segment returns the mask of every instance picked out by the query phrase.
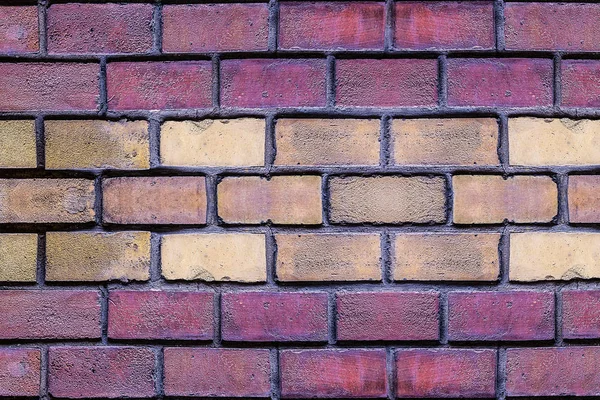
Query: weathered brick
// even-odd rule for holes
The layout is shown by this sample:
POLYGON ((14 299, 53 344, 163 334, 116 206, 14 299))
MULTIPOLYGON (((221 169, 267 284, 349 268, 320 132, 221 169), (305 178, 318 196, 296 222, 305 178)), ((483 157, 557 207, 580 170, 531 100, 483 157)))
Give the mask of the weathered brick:
POLYGON ((381 176, 377 177, 334 177, 329 181, 330 193, 330 218, 333 223, 361 223, 365 222, 382 223, 401 223, 405 222, 426 223, 433 222, 440 223, 445 221, 445 180, 440 177, 416 177, 381 176))
POLYGON ((66 290, 1 290, 0 297, 0 339, 85 339, 100 338, 101 333, 100 318, 100 300, 98 291, 66 290))
POLYGON ((371 350, 351 349, 347 350, 337 349, 321 349, 317 350, 280 350, 281 396, 285 398, 356 398, 360 397, 373 398, 385 398, 388 384, 386 377, 386 355, 383 349, 371 350))
POLYGON ((41 355, 39 349, 29 348, 2 348, 0 351, 0 396, 7 397, 38 397, 40 393, 41 369, 41 355))
POLYGON ((271 59, 248 59, 244 60, 224 60, 221 64, 221 104, 226 107, 292 107, 325 106, 326 100, 326 61, 322 59, 293 60, 271 59))
POLYGON ((5 120, 0 122, 0 168, 33 168, 37 167, 36 139, 35 124, 34 120, 5 120))
POLYGON ((370 292, 342 292, 337 294, 337 339, 344 341, 410 340, 439 340, 439 294, 431 292, 426 293, 410 292, 370 292))
POLYGON ((166 52, 213 52, 236 51, 254 51, 267 50, 268 42, 268 26, 269 12, 267 3, 257 3, 255 4, 199 4, 177 5, 164 5, 162 13, 162 22, 163 30, 162 49, 166 52))
POLYGON ((36 234, 0 234, 0 282, 35 282, 36 278, 37 262, 37 245, 38 239, 36 234))
POLYGON ((458 397, 486 398, 495 396, 496 374, 496 351, 488 349, 484 350, 464 349, 403 349, 396 352, 397 386, 397 396, 402 397, 435 398, 458 397))
POLYGON ((569 175, 568 192, 568 197, 569 219, 571 223, 591 223, 600 222, 600 175, 569 175))
POLYGON ((263 166, 265 161, 265 123, 264 119, 248 118, 239 119, 190 121, 167 121, 161 126, 160 143, 160 152, 161 164, 169 166, 219 166, 230 167, 263 166))
POLYGON ((211 340, 213 336, 213 292, 142 291, 112 291, 109 296, 108 307, 108 337, 115 339, 167 339, 190 340, 211 340))
POLYGON ((226 223, 235 223, 258 224, 270 221, 276 224, 320 224, 322 220, 321 176, 303 175, 305 176, 273 176, 269 180, 258 176, 234 177, 226 177, 217 185, 218 211, 219 217, 226 223))
POLYGON ((239 397, 270 397, 270 355, 269 350, 257 349, 190 348, 165 348, 164 353, 164 388, 166 396, 239 397))
POLYGON ((550 176, 511 176, 506 179, 498 175, 458 175, 453 177, 454 200, 453 211, 453 221, 458 224, 470 224, 501 223, 506 220, 510 222, 520 223, 551 222, 558 212, 558 198, 557 187, 550 176))
POLYGON ((600 107, 600 83, 597 78, 600 73, 600 62, 593 60, 566 60, 562 62, 561 72, 562 76, 562 86, 561 105, 569 107, 600 107))
POLYGON ((148 109, 152 110, 167 109, 207 108, 212 106, 212 67, 210 61, 174 61, 170 62, 112 62, 107 64, 107 76, 108 108, 114 110, 148 109))
POLYGON ((52 4, 47 11, 47 29, 48 53, 142 53, 149 52, 152 48, 152 22, 153 8, 151 4, 118 4, 114 3, 100 4, 85 4, 70 3, 66 4, 52 4))
POLYGON ((569 339, 593 339, 600 338, 600 291, 596 290, 566 290, 562 292, 562 333, 564 338, 569 339))
POLYGON ((31 53, 39 51, 38 26, 38 9, 34 6, 3 6, 0 9, 0 53, 7 53, 11 54, 24 53, 31 53))
POLYGON ((103 180, 103 221, 109 223, 124 224, 206 224, 206 209, 207 205, 205 181, 205 177, 197 177, 187 176, 185 177, 131 177, 111 178, 103 180))
POLYGON ((162 237, 161 248, 161 264, 163 276, 168 280, 230 281, 250 283, 266 281, 266 243, 264 234, 228 233, 230 234, 184 234, 166 235, 162 237))
POLYGON ((276 125, 276 143, 277 151, 275 165, 379 165, 380 144, 379 140, 380 132, 380 120, 371 119, 279 119, 276 125))

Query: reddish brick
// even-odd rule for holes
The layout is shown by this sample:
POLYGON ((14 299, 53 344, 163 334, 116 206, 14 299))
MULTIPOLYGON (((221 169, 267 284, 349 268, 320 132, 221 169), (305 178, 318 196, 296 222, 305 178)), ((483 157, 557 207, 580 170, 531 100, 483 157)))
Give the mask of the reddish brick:
POLYGON ((446 49, 491 49, 495 46, 494 29, 494 18, 493 3, 489 1, 449 2, 410 2, 396 2, 395 7, 395 17, 394 48, 407 50, 446 49))
POLYGON ((4 6, 0 8, 0 53, 32 53, 39 51, 38 28, 38 9, 34 6, 4 6))
POLYGON ((358 398, 362 397, 373 398, 385 398, 387 391, 386 366, 386 355, 384 350, 361 350, 322 349, 318 350, 284 350, 280 352, 281 388, 282 398, 358 398))
POLYGON ((164 353, 164 388, 166 396, 239 397, 270 397, 270 350, 254 349, 193 348, 165 348, 164 353))
POLYGON ((326 102, 326 63, 324 59, 292 60, 268 59, 250 59, 246 60, 224 60, 221 65, 221 101, 223 106, 230 107, 283 107, 306 106, 324 106, 326 102))
POLYGON ((101 334, 100 319, 100 301, 98 292, 94 291, 68 290, 1 290, 0 298, 0 339, 78 339, 99 338, 101 334))
POLYGON ((327 315, 327 293, 263 293, 257 292, 255 293, 226 293, 222 295, 222 339, 228 341, 327 341, 328 334, 327 315))
POLYGON ((257 3, 255 4, 202 4, 180 5, 164 5, 162 14, 163 26, 163 36, 162 47, 164 52, 212 52, 235 51, 251 51, 268 50, 268 24, 269 12, 267 3, 257 3))
POLYGON ((562 292, 562 297, 563 301, 562 308, 562 327, 563 337, 569 339, 591 339, 600 338, 600 291, 596 290, 570 290, 562 292))
POLYGON ((120 398, 124 397, 147 398, 154 396, 155 353, 150 349, 141 347, 76 346, 78 347, 51 347, 49 351, 49 375, 48 380, 49 392, 53 397, 66 398, 120 398))
POLYGON ((452 106, 513 106, 518 107, 551 106, 553 99, 553 83, 552 60, 546 59, 449 59, 448 64, 448 104, 452 106))
POLYGON ((554 339, 554 294, 550 292, 535 292, 513 291, 511 292, 472 292, 452 293, 448 294, 449 308, 449 320, 448 335, 450 340, 455 341, 516 340, 547 340, 554 339))
POLYGON ((573 175, 569 177, 568 190, 569 220, 573 223, 595 223, 600 222, 600 175, 573 175))
POLYGON ((396 356, 397 382, 397 397, 429 397, 477 397, 486 398, 495 396, 496 373, 496 350, 450 349, 407 349, 397 351, 396 356))
POLYGON ((212 106, 212 69, 210 61, 177 61, 175 62, 122 62, 108 63, 107 68, 107 78, 108 108, 116 110, 147 109, 174 109, 207 108, 212 106))
POLYGON ((431 59, 388 59, 384 60, 366 59, 359 59, 349 60, 344 59, 336 61, 336 74, 337 84, 336 101, 338 106, 388 107, 411 106, 434 106, 437 101, 437 60, 431 59))
POLYGON ((384 43, 384 4, 367 2, 334 3, 318 2, 311 3, 293 2, 283 2, 280 6, 279 47, 283 49, 347 49, 351 50, 362 49, 383 49, 384 43))
POLYGON ((562 73, 562 96, 561 105, 571 107, 600 107, 600 82, 597 77, 600 76, 600 62, 593 60, 565 60, 562 63, 561 75, 562 73))
POLYGON ((153 8, 151 4, 84 4, 71 3, 67 4, 53 4, 47 9, 48 49, 49 53, 138 53, 149 52, 152 48, 152 22, 153 8))
POLYGON ((203 292, 147 291, 116 291, 110 293, 109 300, 108 327, 108 337, 118 339, 169 339, 192 340, 211 340, 213 336, 213 293, 203 292))
POLYGON ((5 397, 38 397, 40 392, 41 366, 41 355, 39 349, 19 348, 4 348, 0 350, 0 396, 5 397))
POLYGON ((376 340, 439 340, 439 297, 437 293, 421 293, 411 292, 389 293, 360 293, 345 292, 337 294, 337 339, 365 341, 376 340))

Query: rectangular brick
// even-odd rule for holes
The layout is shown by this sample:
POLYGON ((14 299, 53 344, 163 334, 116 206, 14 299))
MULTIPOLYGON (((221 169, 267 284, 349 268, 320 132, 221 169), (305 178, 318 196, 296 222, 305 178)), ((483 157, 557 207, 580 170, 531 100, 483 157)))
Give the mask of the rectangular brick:
POLYGON ((569 219, 571 223, 593 223, 600 222, 600 175, 570 175, 568 182, 568 199, 569 219))
POLYGON ((27 234, 22 233, 18 234, 0 234, 0 282, 36 282, 37 258, 37 247, 38 239, 37 234, 27 234))
POLYGON ((33 53, 39 51, 38 26, 38 8, 35 6, 2 6, 0 9, 0 53, 16 54, 27 53, 33 53))
POLYGON ((600 291, 596 290, 566 290, 562 292, 562 333, 564 338, 569 339, 595 339, 600 338, 600 291))
POLYGON ((0 122, 0 168, 36 168, 37 164, 35 120, 4 120, 0 122))
POLYGON ((561 67, 561 105, 568 107, 591 107, 595 108, 600 106, 600 83, 597 78, 600 73, 600 62, 593 60, 563 60, 561 67))
POLYGON ((40 393, 41 369, 41 354, 39 349, 29 348, 2 348, 0 351, 0 396, 7 397, 38 397, 40 393))

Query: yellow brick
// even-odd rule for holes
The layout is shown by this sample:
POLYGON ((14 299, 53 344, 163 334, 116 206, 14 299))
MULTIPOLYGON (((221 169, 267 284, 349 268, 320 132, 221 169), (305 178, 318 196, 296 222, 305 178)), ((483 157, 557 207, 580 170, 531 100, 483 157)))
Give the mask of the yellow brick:
POLYGON ((36 168, 37 164, 35 124, 33 120, 5 120, 0 122, 0 168, 36 168))
POLYGON ((0 282, 33 282, 36 280, 37 258, 37 234, 0 234, 0 282))

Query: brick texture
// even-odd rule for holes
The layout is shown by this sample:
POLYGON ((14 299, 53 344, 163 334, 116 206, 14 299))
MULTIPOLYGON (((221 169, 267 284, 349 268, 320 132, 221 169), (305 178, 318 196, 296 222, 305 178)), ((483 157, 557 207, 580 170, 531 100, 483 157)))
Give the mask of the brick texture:
POLYGON ((0 234, 0 282, 36 282, 37 260, 37 248, 38 238, 36 234, 0 234))
POLYGON ((37 164, 35 124, 33 120, 6 120, 0 122, 0 168, 35 168, 37 164))
POLYGON ((23 53, 32 53, 39 51, 38 26, 38 11, 36 6, 4 6, 0 11, 0 53, 18 54, 23 53))
POLYGON ((569 220, 574 223, 595 223, 600 222, 600 200, 598 196, 600 189, 600 176, 594 175, 573 175, 569 177, 568 193, 569 213, 569 220))
POLYGON ((600 70, 600 63, 593 60, 564 60, 561 65, 562 83, 561 87, 562 91, 561 104, 567 107, 596 107, 600 106, 600 85, 596 78, 600 70))
POLYGON ((20 348, 16 349, 8 348, 4 348, 0 350, 0 396, 7 397, 31 397, 39 395, 40 390, 41 370, 41 354, 38 349, 30 348, 20 348))
POLYGON ((562 333, 564 338, 571 339, 591 339, 600 337, 600 292, 596 290, 567 290, 562 293, 562 333))

